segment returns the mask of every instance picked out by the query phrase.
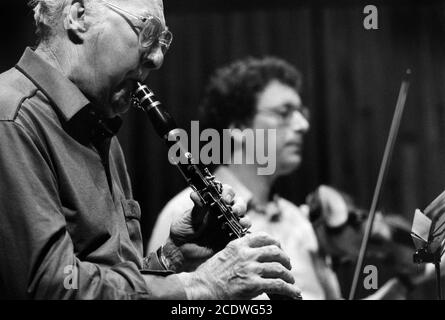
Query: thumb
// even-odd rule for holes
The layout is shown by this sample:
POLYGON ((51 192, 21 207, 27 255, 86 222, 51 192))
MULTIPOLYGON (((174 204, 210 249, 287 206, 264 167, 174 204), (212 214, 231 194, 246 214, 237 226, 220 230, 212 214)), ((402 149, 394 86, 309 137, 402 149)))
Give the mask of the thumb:
POLYGON ((191 200, 195 203, 193 204, 200 206, 198 207, 203 207, 203 204, 201 199, 197 192, 192 192, 190 195, 191 200))

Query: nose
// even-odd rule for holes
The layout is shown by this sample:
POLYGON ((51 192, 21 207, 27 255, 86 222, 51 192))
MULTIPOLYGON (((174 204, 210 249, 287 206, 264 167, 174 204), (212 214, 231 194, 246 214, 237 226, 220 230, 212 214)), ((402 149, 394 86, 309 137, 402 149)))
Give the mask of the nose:
POLYGON ((143 67, 151 70, 155 69, 159 69, 162 66, 164 58, 164 55, 162 51, 160 46, 156 46, 155 48, 151 48, 147 50, 148 51, 144 53, 142 61, 143 67))
POLYGON ((309 130, 310 126, 308 119, 304 117, 302 113, 298 111, 295 111, 291 117, 290 126, 294 131, 302 133, 306 133, 309 130))

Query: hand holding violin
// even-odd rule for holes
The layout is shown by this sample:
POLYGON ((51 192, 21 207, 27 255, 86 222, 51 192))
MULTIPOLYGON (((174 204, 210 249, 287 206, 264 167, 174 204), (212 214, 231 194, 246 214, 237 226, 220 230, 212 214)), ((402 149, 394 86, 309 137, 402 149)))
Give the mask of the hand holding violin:
MULTIPOLYGON (((315 192, 308 196, 307 201, 311 218, 320 244, 321 251, 333 258, 342 269, 348 267, 357 259, 364 232, 368 212, 357 207, 350 196, 328 186, 320 186, 315 192)), ((423 267, 414 264, 412 259, 413 249, 410 233, 410 223, 398 215, 384 215, 377 211, 366 257, 379 264, 379 268, 383 268, 383 273, 391 278, 381 289, 379 293, 370 297, 372 299, 395 299, 406 295, 407 289, 419 284, 423 278, 423 267)))

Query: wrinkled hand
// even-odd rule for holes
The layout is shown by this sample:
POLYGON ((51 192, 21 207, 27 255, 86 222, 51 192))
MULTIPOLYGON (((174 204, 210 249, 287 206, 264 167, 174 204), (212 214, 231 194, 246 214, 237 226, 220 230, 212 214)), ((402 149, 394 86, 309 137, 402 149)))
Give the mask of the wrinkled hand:
POLYGON ((291 267, 289 258, 280 247, 279 243, 264 233, 252 233, 231 242, 222 250, 200 266, 195 272, 178 274, 184 286, 188 299, 194 300, 199 299, 251 299, 263 293, 285 295, 295 299, 300 295, 300 291, 294 284, 294 279, 290 271, 291 267))
MULTIPOLYGON (((175 260, 174 264, 176 265, 175 270, 187 271, 194 270, 197 266, 210 257, 215 253, 203 240, 211 239, 214 236, 206 224, 207 219, 204 218, 210 213, 202 206, 199 196, 194 191, 190 196, 195 204, 193 209, 187 211, 172 223, 170 230, 170 235, 165 246, 166 258, 175 260), (179 255, 174 250, 179 250, 183 259, 180 263, 176 257, 179 255), (196 221, 200 221, 197 225, 196 221)), ((223 184, 222 197, 226 204, 230 205, 233 211, 240 219, 240 224, 246 228, 250 228, 250 222, 248 218, 244 217, 246 210, 246 205, 243 199, 236 197, 232 187, 223 184)))

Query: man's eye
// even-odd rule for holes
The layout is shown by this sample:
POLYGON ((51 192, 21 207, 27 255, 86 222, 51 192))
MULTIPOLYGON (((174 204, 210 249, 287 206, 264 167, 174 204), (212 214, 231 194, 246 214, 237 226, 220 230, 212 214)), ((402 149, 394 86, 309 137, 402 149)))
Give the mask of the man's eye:
POLYGON ((276 114, 277 114, 282 117, 287 117, 289 113, 289 110, 275 110, 276 114))

